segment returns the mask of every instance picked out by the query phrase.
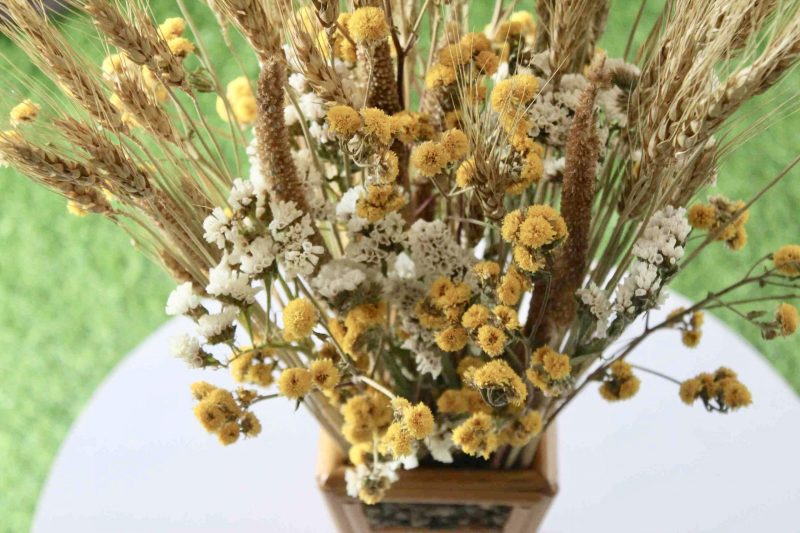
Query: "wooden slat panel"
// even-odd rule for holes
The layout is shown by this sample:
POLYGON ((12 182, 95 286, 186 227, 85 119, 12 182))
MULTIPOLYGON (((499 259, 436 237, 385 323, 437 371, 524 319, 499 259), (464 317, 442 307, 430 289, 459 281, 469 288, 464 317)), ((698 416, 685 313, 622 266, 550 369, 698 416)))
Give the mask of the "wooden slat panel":
MULTIPOLYGON (((495 505, 511 505, 513 509, 503 533, 519 533, 533 531, 541 522, 551 503, 557 489, 556 440, 555 431, 553 427, 541 438, 533 468, 526 470, 491 470, 455 469, 444 467, 426 467, 402 472, 399 479, 388 492, 384 501, 403 503, 453 503, 495 505)), ((317 469, 317 479, 341 531, 369 532, 360 504, 346 495, 345 467, 346 459, 330 437, 322 432, 317 469), (347 526, 342 527, 341 521, 347 522, 347 526)))

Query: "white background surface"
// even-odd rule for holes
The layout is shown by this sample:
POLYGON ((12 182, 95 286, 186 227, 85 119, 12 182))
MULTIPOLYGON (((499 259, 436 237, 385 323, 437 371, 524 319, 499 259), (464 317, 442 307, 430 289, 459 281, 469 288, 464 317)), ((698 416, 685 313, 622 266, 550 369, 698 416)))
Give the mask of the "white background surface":
MULTIPOLYGON (((681 346, 678 331, 655 333, 630 360, 682 379, 725 365, 735 369, 754 395, 753 407, 727 415, 706 412, 700 404, 690 408, 680 402, 676 385, 640 372, 642 387, 637 397, 625 403, 607 404, 592 385, 564 411, 558 422, 560 490, 542 528, 549 532, 775 532, 800 531, 800 466, 797 459, 800 446, 800 401, 789 387, 750 346, 712 317, 708 316, 701 345, 693 351, 681 346)), ((179 319, 162 327, 117 367, 97 392, 63 444, 40 499, 33 526, 34 532, 298 532, 321 533, 334 531, 314 481, 318 428, 309 414, 280 399, 262 403, 255 409, 265 429, 260 437, 223 448, 201 428, 191 413, 190 383, 201 378, 231 387, 226 374, 192 371, 168 355, 168 338, 191 327, 179 319)), ((672 296, 664 311, 686 303, 672 296)))

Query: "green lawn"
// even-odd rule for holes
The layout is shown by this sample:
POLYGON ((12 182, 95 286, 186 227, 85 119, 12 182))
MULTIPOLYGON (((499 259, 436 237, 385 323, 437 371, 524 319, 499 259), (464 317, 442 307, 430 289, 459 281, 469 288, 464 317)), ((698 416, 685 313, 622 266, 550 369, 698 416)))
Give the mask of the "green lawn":
MULTIPOLYGON (((56 451, 76 415, 111 368, 163 320, 163 303, 171 285, 166 276, 129 247, 126 237, 109 224, 95 218, 76 218, 66 215, 65 202, 7 170, 0 170, 0 242, 4 243, 0 264, 0 397, 0 505, 1 527, 9 531, 27 531, 41 487, 56 451)), ((789 240, 798 241, 795 209, 800 203, 800 170, 796 171, 752 210, 749 247, 736 254, 717 246, 677 281, 676 289, 695 298, 734 279, 756 258, 789 240)), ((734 198, 747 198, 796 154, 800 143, 797 118, 784 116, 769 133, 756 138, 726 161, 720 174, 720 190, 734 198)), ((753 329, 740 328, 796 390, 800 390, 800 346, 796 340, 764 343, 753 329)), ((612 55, 620 55, 638 3, 618 2, 607 33, 616 36, 602 42, 612 55)), ((169 0, 151 2, 160 17, 177 13, 169 0)), ((0 52, 21 63, 26 60, 5 41, 0 41, 0 52)), ((196 21, 208 29, 210 45, 215 45, 213 20, 206 15, 196 21)), ((756 102, 748 110, 758 116, 769 107, 769 102, 756 102)), ((733 316, 721 315, 735 327, 743 326, 733 316)), ((653 8, 645 19, 653 20, 653 8)), ((489 6, 489 1, 474 3, 489 6)))

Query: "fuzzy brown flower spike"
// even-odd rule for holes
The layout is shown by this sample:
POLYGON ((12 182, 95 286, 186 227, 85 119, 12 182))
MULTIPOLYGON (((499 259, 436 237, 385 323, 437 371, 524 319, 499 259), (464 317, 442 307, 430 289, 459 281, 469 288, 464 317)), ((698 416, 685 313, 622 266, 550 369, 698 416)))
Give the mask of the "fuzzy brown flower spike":
POLYGON ((566 145, 566 156, 561 203, 561 214, 567 225, 569 235, 556 262, 553 298, 550 302, 548 317, 554 321, 556 327, 561 328, 568 326, 574 316, 576 308, 575 291, 581 287, 587 266, 587 257, 590 239, 592 205, 595 191, 596 170, 600 147, 595 125, 594 107, 598 90, 610 83, 609 74, 605 66, 605 57, 598 57, 590 67, 589 76, 590 82, 582 92, 566 145))
POLYGON ((284 87, 287 83, 286 64, 283 58, 276 54, 268 58, 263 64, 259 78, 257 91, 258 113, 255 128, 259 159, 272 195, 278 200, 295 202, 298 208, 304 212, 308 211, 303 185, 298 179, 288 140, 288 134, 283 117, 284 87))
MULTIPOLYGON (((295 203, 298 209, 304 213, 309 212, 305 186, 298 178, 296 166, 292 157, 288 134, 284 119, 283 109, 284 105, 284 88, 287 84, 287 65, 282 53, 275 53, 263 61, 257 88, 257 100, 258 108, 255 129, 257 145, 257 153, 263 174, 272 196, 278 200, 295 203)), ((322 239, 317 231, 314 237, 315 244, 322 244, 322 239)))

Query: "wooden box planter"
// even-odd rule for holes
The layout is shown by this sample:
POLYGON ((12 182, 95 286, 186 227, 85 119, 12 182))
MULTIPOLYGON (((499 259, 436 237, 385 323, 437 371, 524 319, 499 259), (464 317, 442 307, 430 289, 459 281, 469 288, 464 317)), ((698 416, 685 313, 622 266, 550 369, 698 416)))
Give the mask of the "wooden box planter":
POLYGON ((346 459, 338 448, 323 431, 318 464, 318 483, 337 527, 343 533, 385 532, 383 533, 450 531, 478 533, 500 532, 505 533, 529 533, 538 530, 557 491, 556 446, 554 429, 552 427, 540 441, 539 448, 532 468, 523 470, 498 470, 456 469, 443 467, 422 467, 409 471, 402 471, 399 478, 379 505, 367 506, 347 495, 345 477, 346 459))

